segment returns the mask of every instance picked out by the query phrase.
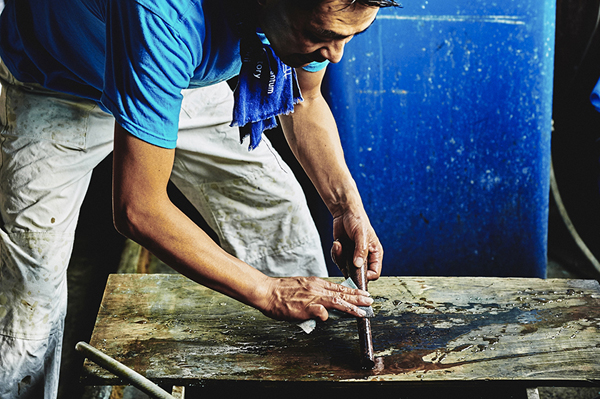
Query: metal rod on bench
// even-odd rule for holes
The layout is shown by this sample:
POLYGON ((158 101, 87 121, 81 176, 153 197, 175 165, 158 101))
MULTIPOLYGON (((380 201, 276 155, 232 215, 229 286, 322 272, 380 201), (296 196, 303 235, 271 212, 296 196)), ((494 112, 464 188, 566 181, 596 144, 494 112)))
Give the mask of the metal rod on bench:
POLYGON ((76 350, 81 352, 92 361, 116 375, 129 381, 132 385, 136 387, 153 398, 162 399, 175 399, 173 396, 140 374, 102 352, 85 342, 81 341, 76 344, 76 350))

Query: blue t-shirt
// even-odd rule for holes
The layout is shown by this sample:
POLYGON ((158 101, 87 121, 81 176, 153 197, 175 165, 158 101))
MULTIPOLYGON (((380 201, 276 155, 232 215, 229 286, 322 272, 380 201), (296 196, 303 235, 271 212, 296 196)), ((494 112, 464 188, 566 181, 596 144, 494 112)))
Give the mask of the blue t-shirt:
POLYGON ((176 144, 182 89, 211 85, 235 77, 240 71, 239 38, 230 30, 222 0, 15 0, 8 3, 0 19, 0 56, 18 81, 38 83, 47 88, 97 101, 105 109, 112 113, 118 123, 131 133, 144 141, 166 148, 174 148, 176 144))

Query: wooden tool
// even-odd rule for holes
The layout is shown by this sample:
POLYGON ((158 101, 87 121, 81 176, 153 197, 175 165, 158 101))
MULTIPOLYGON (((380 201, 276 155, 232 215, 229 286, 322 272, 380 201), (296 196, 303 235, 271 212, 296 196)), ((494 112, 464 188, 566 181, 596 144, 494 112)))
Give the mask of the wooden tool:
MULTIPOLYGON (((362 318, 357 318, 357 322, 359 337, 361 364, 362 369, 371 369, 375 366, 373 345, 372 340, 372 335, 370 319, 367 316, 362 318)), ((367 265, 366 259, 362 267, 358 268, 353 264, 354 251, 355 247, 354 242, 348 239, 340 240, 346 264, 346 268, 348 275, 360 290, 368 291, 368 282, 366 277, 367 265)))

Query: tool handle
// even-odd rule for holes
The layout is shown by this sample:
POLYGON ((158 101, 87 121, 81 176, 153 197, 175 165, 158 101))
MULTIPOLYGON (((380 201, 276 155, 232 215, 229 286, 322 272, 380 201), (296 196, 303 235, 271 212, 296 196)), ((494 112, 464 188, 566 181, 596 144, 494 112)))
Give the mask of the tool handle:
POLYGON ((133 370, 85 342, 81 341, 76 344, 76 350, 83 353, 88 358, 97 364, 121 378, 125 379, 134 386, 150 396, 151 398, 164 399, 175 399, 174 397, 154 383, 133 370))
MULTIPOLYGON (((348 275, 359 289, 366 291, 368 290, 368 281, 366 277, 367 265, 366 260, 361 267, 357 268, 353 263, 355 244, 352 240, 345 238, 340 240, 342 247, 342 251, 345 261, 345 265, 348 275)), ((364 369, 372 369, 375 365, 371 326, 369 318, 357 318, 361 359, 361 367, 364 369)))
POLYGON ((342 246, 342 254, 345 262, 344 266, 348 275, 359 289, 367 291, 368 289, 368 282, 366 278, 367 265, 366 261, 361 268, 357 268, 353 263, 354 253, 355 247, 355 243, 347 237, 338 239, 342 246))

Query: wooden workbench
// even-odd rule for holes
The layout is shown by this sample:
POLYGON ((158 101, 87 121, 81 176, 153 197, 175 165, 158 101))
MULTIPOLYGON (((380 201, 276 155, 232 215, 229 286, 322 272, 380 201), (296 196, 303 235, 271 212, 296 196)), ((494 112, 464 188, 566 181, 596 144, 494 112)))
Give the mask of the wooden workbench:
MULTIPOLYGON (((573 385, 600 384, 600 286, 593 280, 439 277, 406 278, 386 277, 370 283, 369 290, 374 298, 373 341, 378 365, 375 370, 364 371, 359 368, 357 327, 354 319, 342 318, 320 322, 311 334, 305 334, 296 324, 271 320, 253 309, 177 275, 110 275, 90 344, 160 384, 209 386, 224 389, 232 383, 262 386, 291 386, 309 382, 320 386, 349 387, 425 387, 456 384, 491 383, 510 386, 573 385)), ((92 385, 120 385, 123 381, 87 360, 84 365, 83 382, 92 385)))

